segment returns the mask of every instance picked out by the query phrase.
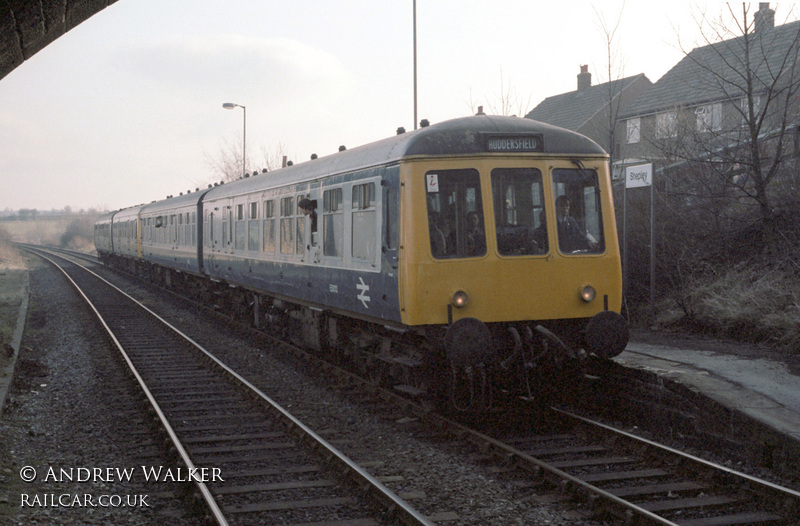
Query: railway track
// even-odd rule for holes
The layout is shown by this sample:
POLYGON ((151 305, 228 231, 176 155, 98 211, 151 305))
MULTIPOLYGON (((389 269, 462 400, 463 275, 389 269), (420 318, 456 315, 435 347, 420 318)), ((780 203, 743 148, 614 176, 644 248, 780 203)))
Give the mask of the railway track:
MULTIPOLYGON (((431 413, 425 408, 417 406, 389 391, 379 389, 362 379, 368 391, 376 392, 380 399, 420 419, 428 428, 475 446, 480 454, 491 453, 497 464, 495 472, 502 472, 520 485, 533 488, 542 503, 559 502, 561 506, 581 510, 577 516, 587 520, 595 518, 616 523, 703 526, 734 524, 762 524, 795 525, 800 514, 800 493, 732 470, 634 436, 607 426, 554 408, 542 421, 562 421, 563 428, 549 431, 542 427, 531 433, 495 438, 431 413)), ((324 366, 327 375, 336 369, 329 364, 324 366)), ((299 352, 306 361, 317 359, 299 352)))
POLYGON ((744 524, 796 525, 800 516, 800 491, 766 481, 575 414, 552 407, 555 416, 547 420, 560 420, 566 428, 556 432, 519 435, 500 440, 478 435, 477 440, 488 444, 517 467, 542 474, 558 488, 591 503, 594 515, 611 517, 633 524, 651 524, 693 526, 718 526, 744 524))
POLYGON ((69 278, 97 315, 134 375, 162 424, 178 458, 175 466, 166 468, 157 476, 167 481, 191 482, 207 507, 209 514, 217 524, 292 523, 323 522, 330 525, 413 524, 432 524, 427 519, 274 401, 170 324, 94 273, 60 256, 46 255, 37 249, 38 254, 56 266, 69 278))

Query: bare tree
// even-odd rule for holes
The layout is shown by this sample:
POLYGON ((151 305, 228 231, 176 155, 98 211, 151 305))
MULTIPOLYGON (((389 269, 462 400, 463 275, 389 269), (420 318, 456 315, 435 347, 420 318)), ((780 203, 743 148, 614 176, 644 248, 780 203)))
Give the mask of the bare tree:
POLYGON ((213 182, 217 182, 221 181, 228 182, 234 181, 242 177, 243 172, 242 161, 242 142, 234 143, 225 142, 220 148, 217 154, 213 156, 206 154, 206 162, 212 172, 212 178, 213 182))
POLYGON ((593 8, 597 17, 599 27, 605 39, 606 61, 606 95, 605 116, 606 130, 597 130, 607 137, 607 142, 609 146, 610 162, 613 166, 616 129, 619 118, 620 111, 623 107, 622 101, 617 92, 618 86, 611 80, 621 80, 624 76, 624 63, 622 59, 617 38, 617 34, 620 28, 624 9, 624 1, 613 27, 609 24, 604 15, 593 5, 593 8))
MULTIPOLYGON (((221 181, 228 182, 240 179, 243 173, 242 168, 241 143, 225 143, 220 147, 220 149, 216 156, 206 155, 206 161, 212 172, 212 183, 221 181)), ((278 143, 271 150, 264 146, 261 147, 262 161, 260 165, 253 163, 248 159, 247 164, 248 169, 247 174, 253 173, 251 169, 256 173, 275 170, 283 166, 284 158, 288 158, 287 149, 282 143, 278 143)))
POLYGON ((493 114, 508 116, 514 115, 519 116, 525 116, 530 110, 530 104, 531 96, 529 95, 526 101, 520 96, 512 84, 505 85, 504 80, 503 72, 501 67, 500 76, 500 92, 495 96, 496 104, 491 101, 487 101, 487 106, 493 114))
POLYGON ((277 143, 270 149, 264 146, 261 147, 262 161, 262 170, 272 171, 283 167, 283 164, 289 157, 286 146, 282 143, 277 143))
MULTIPOLYGON (((509 116, 511 115, 524 117, 530 110, 531 95, 525 100, 520 96, 514 87, 510 84, 506 86, 501 67, 500 78, 500 92, 491 99, 487 99, 485 104, 491 114, 509 116)), ((482 107, 473 97, 471 87, 468 101, 466 102, 472 114, 476 113, 478 108, 482 107)))
POLYGON ((773 250, 780 239, 777 219, 787 198, 796 199, 797 126, 800 115, 797 98, 800 87, 800 23, 796 22, 774 27, 774 12, 765 5, 752 14, 750 4, 743 3, 740 12, 729 3, 724 14, 714 21, 703 15, 696 20, 704 46, 686 52, 686 77, 693 86, 695 104, 676 108, 676 139, 659 143, 665 158, 672 159, 678 176, 674 178, 685 202, 705 209, 708 213, 706 220, 718 221, 722 230, 729 228, 733 222, 756 224, 761 231, 763 243, 768 250, 773 250))

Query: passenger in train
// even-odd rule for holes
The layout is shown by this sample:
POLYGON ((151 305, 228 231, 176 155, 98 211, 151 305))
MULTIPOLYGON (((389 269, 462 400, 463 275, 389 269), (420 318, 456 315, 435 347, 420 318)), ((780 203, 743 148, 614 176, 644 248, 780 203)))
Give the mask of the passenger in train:
POLYGON ((556 200, 556 209, 559 244, 559 248, 564 252, 569 252, 581 250, 591 250, 595 244, 580 227, 575 219, 569 215, 570 203, 569 198, 565 195, 561 195, 556 200))
POLYGON ((311 200, 307 198, 302 198, 298 204, 298 206, 303 214, 310 217, 311 223, 311 232, 313 233, 317 232, 317 221, 316 202, 311 200))
POLYGON ((446 253, 446 240, 445 235, 440 228, 439 223, 439 213, 432 210, 429 213, 429 224, 431 248, 432 254, 436 257, 443 257, 446 253))
POLYGON ((467 256, 474 256, 483 255, 486 250, 486 242, 484 230, 480 225, 480 219, 477 213, 473 211, 467 213, 467 221, 466 240, 467 256))

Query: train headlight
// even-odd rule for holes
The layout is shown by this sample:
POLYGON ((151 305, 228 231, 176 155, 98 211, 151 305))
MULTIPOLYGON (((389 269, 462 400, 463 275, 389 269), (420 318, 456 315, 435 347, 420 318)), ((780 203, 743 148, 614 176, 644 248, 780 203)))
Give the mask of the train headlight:
POLYGON ((596 296, 596 292, 594 288, 590 285, 586 285, 581 289, 580 294, 581 298, 584 302, 588 303, 594 300, 596 296))
POLYGON ((468 295, 463 291, 457 291, 453 296, 452 300, 452 304, 457 308, 462 308, 466 306, 469 300, 468 295))

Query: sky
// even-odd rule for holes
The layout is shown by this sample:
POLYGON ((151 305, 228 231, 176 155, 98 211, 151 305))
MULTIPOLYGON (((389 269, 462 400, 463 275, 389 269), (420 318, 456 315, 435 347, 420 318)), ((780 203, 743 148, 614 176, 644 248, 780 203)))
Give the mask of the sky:
MULTIPOLYGON (((248 171, 259 170, 279 151, 296 162, 335 153, 341 144, 351 148, 393 135, 399 126, 414 130, 413 15, 411 0, 118 0, 34 55, 0 81, 0 210, 119 209, 204 187, 220 178, 212 166, 226 155, 241 155, 245 111, 222 109, 225 101, 245 106, 248 171)), ((417 116, 432 123, 473 114, 480 104, 487 113, 500 113, 503 93, 514 101, 512 113, 529 111, 547 97, 575 90, 580 65, 587 64, 595 85, 609 80, 605 27, 618 25, 611 80, 643 73, 654 83, 700 41, 696 19, 703 13, 716 17, 727 8, 720 2, 629 0, 564 0, 549 2, 529 0, 417 0, 417 116)), ((773 4, 777 23, 796 19, 791 4, 773 4)))

